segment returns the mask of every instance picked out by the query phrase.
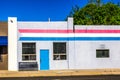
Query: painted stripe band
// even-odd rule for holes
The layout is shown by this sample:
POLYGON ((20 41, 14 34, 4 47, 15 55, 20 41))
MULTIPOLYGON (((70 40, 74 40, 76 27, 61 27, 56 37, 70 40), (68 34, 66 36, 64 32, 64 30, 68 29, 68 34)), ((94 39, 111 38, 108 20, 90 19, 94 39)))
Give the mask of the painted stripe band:
POLYGON ((108 34, 110 33, 101 33, 103 34, 99 33, 74 33, 76 34, 71 33, 67 34, 68 33, 60 33, 62 34, 56 33, 22 33, 21 32, 20 37, 120 37, 120 34, 112 33, 108 34))
POLYGON ((93 30, 89 29, 85 30, 85 29, 78 30, 72 31, 74 30, 49 30, 45 29, 47 30, 43 29, 19 29, 19 32, 22 33, 120 33, 120 30, 93 30))
POLYGON ((120 37, 20 37, 19 41, 120 41, 120 37))

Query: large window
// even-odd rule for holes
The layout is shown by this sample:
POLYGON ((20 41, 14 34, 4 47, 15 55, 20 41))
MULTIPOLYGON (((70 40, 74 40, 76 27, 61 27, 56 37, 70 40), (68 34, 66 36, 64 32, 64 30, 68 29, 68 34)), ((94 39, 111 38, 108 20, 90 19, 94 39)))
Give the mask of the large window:
POLYGON ((53 45, 53 59, 56 60, 66 60, 66 43, 64 42, 54 42, 53 45))
POLYGON ((109 58, 109 49, 97 49, 96 52, 96 57, 99 58, 109 58))
POLYGON ((36 60, 36 44, 34 43, 22 43, 22 60, 24 61, 28 60, 26 61, 31 60, 36 60))

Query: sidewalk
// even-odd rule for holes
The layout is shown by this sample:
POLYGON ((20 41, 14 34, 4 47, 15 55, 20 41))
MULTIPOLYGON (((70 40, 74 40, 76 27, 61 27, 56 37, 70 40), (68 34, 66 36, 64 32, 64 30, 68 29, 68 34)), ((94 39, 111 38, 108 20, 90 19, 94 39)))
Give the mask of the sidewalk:
POLYGON ((56 70, 42 71, 10 71, 0 70, 0 77, 34 77, 41 76, 39 77, 52 76, 84 76, 88 75, 86 76, 90 75, 88 76, 97 75, 120 75, 120 69, 97 69, 93 70, 56 70))

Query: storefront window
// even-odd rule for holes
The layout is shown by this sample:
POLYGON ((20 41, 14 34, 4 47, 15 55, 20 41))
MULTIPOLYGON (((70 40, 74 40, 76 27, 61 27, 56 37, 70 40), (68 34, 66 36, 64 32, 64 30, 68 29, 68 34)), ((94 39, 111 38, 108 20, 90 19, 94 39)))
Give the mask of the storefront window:
POLYGON ((34 43, 22 43, 22 60, 25 60, 23 61, 28 60, 36 60, 36 44, 34 43))
POLYGON ((66 60, 66 43, 64 42, 54 42, 53 45, 53 59, 56 60, 66 60))

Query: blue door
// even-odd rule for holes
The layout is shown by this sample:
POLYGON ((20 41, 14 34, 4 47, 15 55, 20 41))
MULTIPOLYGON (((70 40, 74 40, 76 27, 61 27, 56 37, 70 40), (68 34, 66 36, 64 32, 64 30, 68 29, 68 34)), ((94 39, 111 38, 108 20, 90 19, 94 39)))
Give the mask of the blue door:
POLYGON ((40 70, 49 70, 49 50, 40 50, 40 70))

